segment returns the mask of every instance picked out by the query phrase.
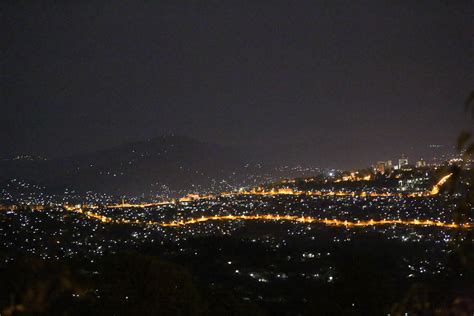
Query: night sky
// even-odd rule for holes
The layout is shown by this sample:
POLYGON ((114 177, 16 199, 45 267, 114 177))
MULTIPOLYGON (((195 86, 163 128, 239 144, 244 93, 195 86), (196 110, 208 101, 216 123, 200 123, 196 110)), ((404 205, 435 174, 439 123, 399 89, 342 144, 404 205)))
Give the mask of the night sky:
POLYGON ((2 154, 26 153, 56 157, 106 148, 115 145, 171 133, 176 133, 219 144, 260 148, 294 162, 321 164, 328 166, 375 162, 410 150, 421 153, 430 144, 454 144, 457 133, 469 122, 462 105, 473 85, 473 1, 390 1, 222 1, 173 1, 117 1, 113 6, 111 1, 2 1, 0 23, 2 29, 0 147, 2 154))

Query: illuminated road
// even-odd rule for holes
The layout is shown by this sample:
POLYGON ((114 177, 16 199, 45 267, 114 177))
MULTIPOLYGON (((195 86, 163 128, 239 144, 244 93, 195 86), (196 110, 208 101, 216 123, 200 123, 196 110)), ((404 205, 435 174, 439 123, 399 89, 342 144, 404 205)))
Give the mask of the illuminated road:
MULTIPOLYGON (((444 176, 434 185, 430 191, 415 193, 410 193, 406 194, 400 193, 389 193, 367 192, 357 192, 335 191, 326 192, 316 191, 295 191, 290 188, 273 189, 269 191, 265 191, 262 189, 253 189, 249 191, 231 192, 224 192, 217 195, 209 195, 201 196, 197 194, 190 194, 184 197, 178 199, 178 202, 184 202, 195 201, 203 199, 211 199, 221 196, 219 197, 246 195, 269 196, 285 195, 302 196, 302 195, 320 197, 332 196, 373 197, 426 197, 438 195, 441 188, 453 174, 451 173, 444 176)), ((166 201, 151 203, 133 204, 122 202, 123 203, 104 206, 106 208, 143 208, 164 205, 174 204, 177 201, 166 201)), ((98 208, 98 206, 93 206, 89 208, 98 208)))
POLYGON ((317 223, 329 226, 360 227, 380 225, 392 225, 423 226, 434 226, 446 228, 471 228, 472 224, 466 224, 458 225, 454 223, 446 223, 427 220, 412 220, 408 221, 396 220, 373 220, 352 222, 345 220, 343 221, 335 219, 320 219, 312 217, 303 217, 288 215, 279 215, 263 214, 261 215, 238 215, 216 216, 204 217, 182 221, 176 221, 168 223, 161 223, 160 226, 167 227, 177 227, 191 225, 208 221, 220 221, 243 220, 275 221, 286 221, 311 224, 312 223, 317 223))
MULTIPOLYGON (((474 223, 455 224, 429 220, 380 220, 352 221, 332 219, 322 219, 311 217, 302 217, 291 215, 274 215, 270 214, 252 215, 238 215, 210 216, 184 220, 167 222, 145 221, 122 219, 116 219, 99 214, 85 209, 80 206, 72 206, 64 205, 66 210, 82 214, 92 219, 98 220, 104 223, 153 225, 164 227, 181 227, 211 221, 227 221, 242 220, 246 221, 250 220, 257 221, 284 221, 311 224, 321 224, 329 226, 360 227, 386 225, 427 226, 431 226, 445 228, 455 228, 468 229, 473 227, 474 223)), ((234 195, 299 195, 324 196, 355 196, 354 192, 350 193, 338 192, 296 192, 290 189, 281 189, 269 191, 253 191, 234 193, 223 193, 219 196, 234 195)), ((439 194, 440 189, 453 174, 448 174, 440 179, 437 184, 433 186, 432 190, 414 195, 414 194, 403 195, 399 194, 377 193, 368 193, 362 192, 357 196, 403 196, 407 197, 416 196, 431 196, 439 194)), ((104 206, 104 208, 142 208, 170 204, 175 201, 165 201, 164 202, 137 204, 131 204, 122 202, 121 204, 104 206)), ((178 200, 181 202, 192 201, 207 198, 205 199, 215 198, 215 196, 210 196, 189 195, 178 200)), ((96 209, 100 207, 92 205, 86 209, 96 209)))
POLYGON ((445 228, 469 229, 474 227, 473 223, 458 224, 427 220, 380 220, 352 221, 332 219, 320 219, 308 216, 280 215, 265 214, 257 215, 232 215, 210 216, 184 220, 167 222, 145 221, 121 219, 116 219, 88 211, 78 208, 70 207, 66 210, 86 215, 88 218, 98 220, 104 223, 127 224, 133 224, 152 225, 164 227, 181 227, 211 221, 233 221, 237 220, 252 221, 283 221, 310 224, 323 224, 327 226, 360 227, 372 226, 389 225, 420 226, 431 226, 445 228))

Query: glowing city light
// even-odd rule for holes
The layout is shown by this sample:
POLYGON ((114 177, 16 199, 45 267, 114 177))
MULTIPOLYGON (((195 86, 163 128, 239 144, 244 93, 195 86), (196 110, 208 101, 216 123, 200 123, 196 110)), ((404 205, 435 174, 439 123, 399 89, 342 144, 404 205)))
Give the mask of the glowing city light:
POLYGON ((262 214, 250 215, 228 215, 204 216, 197 218, 167 222, 145 221, 132 221, 125 219, 116 219, 88 211, 84 211, 82 208, 68 207, 67 210, 83 214, 89 218, 98 220, 104 223, 127 224, 131 224, 154 225, 164 227, 180 227, 187 226, 209 221, 234 221, 238 220, 251 221, 284 221, 309 224, 316 223, 323 224, 327 226, 358 227, 389 225, 420 226, 432 226, 444 228, 448 228, 467 229, 472 228, 474 224, 470 223, 457 224, 455 223, 447 223, 439 221, 425 220, 391 220, 387 219, 377 220, 372 219, 363 221, 352 222, 347 220, 329 219, 321 219, 309 216, 283 215, 262 214))

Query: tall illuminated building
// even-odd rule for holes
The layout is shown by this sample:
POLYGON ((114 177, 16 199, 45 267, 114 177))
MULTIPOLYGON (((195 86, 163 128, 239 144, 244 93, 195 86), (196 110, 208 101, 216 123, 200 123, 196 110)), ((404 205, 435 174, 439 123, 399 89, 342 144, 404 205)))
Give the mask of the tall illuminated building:
POLYGON ((398 161, 398 166, 400 170, 404 168, 404 167, 408 165, 408 160, 403 154, 402 156, 398 161))
POLYGON ((378 161, 375 168, 377 173, 384 174, 386 169, 386 162, 384 161, 379 161, 379 163, 378 161))
POLYGON ((426 166, 426 162, 422 159, 420 159, 420 160, 416 162, 416 167, 419 168, 424 167, 426 166))

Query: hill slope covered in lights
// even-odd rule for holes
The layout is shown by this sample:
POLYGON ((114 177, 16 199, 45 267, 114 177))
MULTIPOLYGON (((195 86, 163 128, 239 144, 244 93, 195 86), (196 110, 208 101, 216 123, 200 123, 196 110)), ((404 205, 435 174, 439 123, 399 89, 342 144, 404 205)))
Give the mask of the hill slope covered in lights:
POLYGON ((254 185, 263 181, 268 177, 267 172, 259 165, 252 162, 252 158, 236 149, 219 145, 202 142, 194 139, 180 136, 168 135, 144 141, 125 144, 102 151, 53 160, 18 159, 14 160, 4 160, 0 162, 0 180, 4 183, 16 179, 46 187, 58 192, 67 189, 71 190, 104 192, 113 194, 146 195, 158 192, 173 195, 186 191, 227 190, 229 186, 254 185))

